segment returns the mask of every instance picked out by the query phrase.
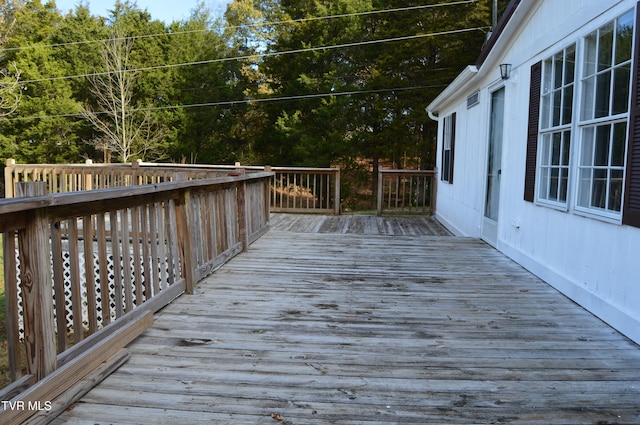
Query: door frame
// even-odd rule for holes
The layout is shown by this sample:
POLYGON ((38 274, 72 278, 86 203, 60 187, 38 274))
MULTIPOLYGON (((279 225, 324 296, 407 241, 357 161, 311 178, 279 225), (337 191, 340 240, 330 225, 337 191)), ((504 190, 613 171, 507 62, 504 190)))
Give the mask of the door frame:
POLYGON ((501 177, 498 178, 499 185, 498 189, 497 218, 496 220, 486 217, 487 197, 489 188, 488 175, 489 159, 491 143, 492 129, 492 121, 491 117, 493 109, 493 95, 502 89, 504 94, 503 107, 502 133, 500 141, 501 145, 500 155, 500 177, 502 170, 504 154, 504 137, 507 124, 506 115, 507 107, 506 84, 501 81, 488 89, 488 98, 489 98, 487 111, 488 123, 487 128, 485 158, 483 170, 483 192, 481 238, 486 242, 495 247, 498 245, 498 231, 500 219, 500 193, 502 190, 501 177))

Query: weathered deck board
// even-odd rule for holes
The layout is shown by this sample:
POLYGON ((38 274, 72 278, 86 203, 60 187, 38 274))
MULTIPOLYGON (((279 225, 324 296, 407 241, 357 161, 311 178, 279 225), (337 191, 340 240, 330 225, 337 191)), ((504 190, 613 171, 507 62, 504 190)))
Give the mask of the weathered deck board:
POLYGON ((329 225, 325 216, 275 216, 270 232, 199 286, 197 296, 184 296, 157 314, 155 324, 131 345, 132 359, 54 422, 58 424, 212 424, 483 424, 493 423, 552 424, 640 424, 640 348, 481 241, 466 238, 402 235, 399 230, 429 233, 414 222, 402 225, 392 220, 378 228, 381 234, 391 230, 396 236, 364 235, 373 228, 339 220, 329 225), (343 234, 317 233, 330 228, 343 234))
POLYGON ((300 233, 337 233, 381 235, 424 236, 445 236, 450 234, 443 226, 434 219, 429 217, 381 217, 365 215, 347 215, 335 216, 317 215, 313 216, 301 214, 274 214, 271 223, 273 228, 284 231, 292 231, 300 233))

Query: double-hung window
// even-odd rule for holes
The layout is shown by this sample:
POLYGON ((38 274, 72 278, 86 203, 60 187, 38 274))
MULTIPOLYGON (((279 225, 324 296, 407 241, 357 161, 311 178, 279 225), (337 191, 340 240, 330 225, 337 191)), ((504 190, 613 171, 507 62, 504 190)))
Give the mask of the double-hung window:
POLYGON ((630 12, 585 36, 584 43, 583 70, 581 83, 580 142, 577 169, 577 188, 576 209, 614 218, 620 218, 622 208, 624 169, 627 143, 630 81, 634 19, 634 14, 630 12))
POLYGON ((538 167, 538 201, 565 206, 567 201, 570 153, 572 134, 573 100, 574 94, 576 48, 574 43, 543 62, 541 91, 540 132, 538 167))
POLYGON ((629 112, 635 13, 631 11, 589 33, 578 43, 570 45, 546 59, 533 65, 531 70, 530 102, 524 199, 572 211, 584 213, 617 221, 623 219, 623 208, 629 223, 630 217, 629 206, 639 202, 634 197, 632 202, 624 202, 625 178, 629 179, 629 169, 625 170, 627 155, 630 116, 629 112))

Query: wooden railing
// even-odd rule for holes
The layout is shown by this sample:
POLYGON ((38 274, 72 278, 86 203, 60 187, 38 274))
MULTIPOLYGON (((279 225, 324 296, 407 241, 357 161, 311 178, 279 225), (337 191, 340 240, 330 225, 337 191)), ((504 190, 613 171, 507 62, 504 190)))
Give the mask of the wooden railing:
MULTIPOLYGON (((259 172, 253 174, 186 181, 186 174, 174 174, 171 182, 69 193, 46 194, 46 182, 18 183, 16 195, 29 197, 0 200, 0 230, 3 234, 6 303, 6 321, 11 377, 14 383, 0 393, 1 400, 24 401, 51 400, 116 353, 152 322, 152 314, 185 291, 192 293, 197 282, 249 245, 269 228, 269 189, 272 173, 259 172)), ((33 410, 5 408, 0 414, 0 423, 21 423, 33 410)))
POLYGON ((298 212, 307 213, 311 212, 320 213, 340 214, 340 170, 336 168, 323 169, 319 168, 297 168, 273 167, 274 175, 271 185, 271 209, 275 212, 298 212))
POLYGON ((274 173, 271 183, 270 205, 273 212, 303 212, 340 214, 340 168, 275 167, 263 166, 219 165, 165 164, 147 163, 138 161, 130 164, 94 164, 89 161, 85 164, 16 164, 14 160, 8 158, 5 170, 5 196, 9 198, 14 196, 16 182, 46 181, 48 193, 55 193, 136 185, 173 181, 176 174, 188 179, 196 179, 247 173, 270 171, 274 173))
POLYGON ((380 170, 378 174, 377 207, 377 215, 390 214, 432 214, 435 210, 436 189, 435 178, 436 174, 434 170, 380 170))

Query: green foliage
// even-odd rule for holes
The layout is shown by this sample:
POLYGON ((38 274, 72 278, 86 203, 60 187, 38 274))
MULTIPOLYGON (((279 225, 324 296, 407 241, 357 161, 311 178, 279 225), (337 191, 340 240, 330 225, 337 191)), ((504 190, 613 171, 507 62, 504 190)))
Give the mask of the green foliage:
POLYGON ((7 44, 13 46, 28 44, 30 48, 10 52, 6 59, 14 62, 20 71, 23 84, 23 91, 21 100, 17 110, 10 118, 16 116, 17 120, 4 120, 0 122, 3 142, 1 152, 5 158, 12 157, 25 162, 43 162, 48 163, 75 160, 81 151, 76 132, 78 125, 59 115, 78 113, 80 109, 79 103, 73 99, 73 93, 69 79, 60 79, 66 75, 68 70, 55 57, 54 48, 49 45, 51 35, 57 31, 62 20, 54 6, 50 3, 43 5, 38 1, 33 1, 24 6, 16 15, 16 23, 13 36, 8 39, 7 44), (39 119, 44 116, 57 116, 50 119, 39 119))
POLYGON ((443 0, 233 0, 222 18, 215 19, 203 2, 187 19, 169 24, 156 20, 133 1, 116 0, 107 18, 92 16, 82 3, 63 17, 52 2, 16 0, 6 18, 16 17, 14 26, 3 29, 4 47, 14 47, 0 58, 0 68, 14 61, 21 73, 24 88, 20 108, 0 122, 0 157, 14 157, 21 162, 78 162, 89 157, 99 162, 104 154, 93 143, 101 133, 78 113, 86 107, 99 108, 90 78, 82 76, 106 71, 100 52, 101 41, 116 30, 133 40, 130 68, 138 69, 129 108, 138 119, 148 119, 157 137, 153 138, 155 157, 176 161, 222 163, 237 161, 278 165, 325 166, 335 164, 359 170, 363 163, 392 163, 397 167, 431 167, 434 162, 435 124, 428 119, 423 109, 466 65, 475 61, 485 37, 484 31, 449 32, 489 26, 491 0, 437 7, 443 0), (367 12, 403 8, 411 10, 380 13, 367 12), (261 102, 274 97, 287 100, 261 102))
POLYGON ((486 36, 478 30, 455 34, 423 37, 397 41, 373 42, 410 36, 434 34, 489 25, 490 15, 487 1, 465 5, 414 9, 425 1, 397 0, 393 1, 365 0, 303 1, 281 0, 276 16, 299 20, 279 26, 278 36, 268 47, 277 53, 317 48, 292 55, 286 54, 268 56, 259 65, 270 87, 270 96, 309 96, 295 101, 266 105, 262 108, 268 119, 255 148, 273 163, 289 163, 320 166, 352 159, 371 158, 375 164, 382 160, 394 162, 396 166, 429 167, 434 163, 435 124, 424 114, 424 106, 440 92, 466 64, 473 63, 486 36), (355 93, 349 96, 317 97, 310 96, 345 92, 355 93), (388 13, 365 13, 374 10, 398 9, 413 9, 388 13), (347 47, 322 49, 317 47, 347 45, 347 47), (344 17, 325 19, 309 19, 336 15, 344 17))

